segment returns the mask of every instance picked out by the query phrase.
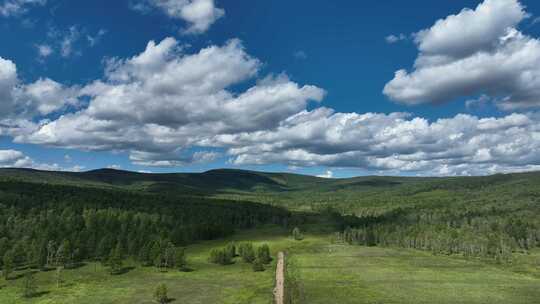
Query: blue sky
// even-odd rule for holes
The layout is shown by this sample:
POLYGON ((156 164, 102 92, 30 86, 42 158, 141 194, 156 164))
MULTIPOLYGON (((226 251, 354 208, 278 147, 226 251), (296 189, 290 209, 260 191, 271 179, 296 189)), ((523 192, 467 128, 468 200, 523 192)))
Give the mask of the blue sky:
POLYGON ((0 103, 6 104, 0 115, 0 166, 17 166, 64 170, 87 170, 111 166, 128 170, 160 172, 197 171, 226 167, 340 176, 371 174, 424 175, 483 174, 537 169, 540 161, 535 152, 540 145, 537 108, 540 103, 540 85, 536 88, 536 70, 529 67, 540 58, 536 44, 540 29, 540 4, 530 1, 504 0, 468 1, 284 1, 140 0, 120 1, 0 0, 0 59, 0 76, 4 70, 6 86, 0 77, 0 103), (136 59, 150 53, 149 42, 167 54, 151 63, 136 59), (214 48, 202 67, 182 64, 214 48), (111 100, 114 90, 141 85, 135 91, 111 100), (402 68, 408 72, 402 80, 393 74, 402 68), (202 75, 192 83, 185 79, 203 70, 202 75), (168 80, 182 90, 168 92, 168 80), (255 90, 261 93, 253 96, 242 95, 255 90), (228 107, 222 114, 216 104, 228 107), (282 96, 274 100, 266 95, 282 96), (99 88, 97 81, 108 89, 99 88))

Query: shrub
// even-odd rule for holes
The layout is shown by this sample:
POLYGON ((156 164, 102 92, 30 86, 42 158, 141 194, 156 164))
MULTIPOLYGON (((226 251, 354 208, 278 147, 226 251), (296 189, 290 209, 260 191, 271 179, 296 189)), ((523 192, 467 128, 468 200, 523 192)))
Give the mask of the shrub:
POLYGON ((212 263, 223 265, 228 265, 233 263, 232 256, 230 255, 230 251, 227 250, 227 248, 216 248, 211 250, 210 255, 209 261, 212 263))
POLYGON ((240 245, 239 249, 240 257, 241 255, 243 261, 248 263, 252 263, 255 259, 255 252, 252 244, 250 243, 244 243, 240 245))
POLYGON ((264 244, 258 248, 257 251, 257 259, 263 264, 267 264, 271 262, 272 260, 269 247, 267 244, 264 244))
POLYGON ((253 261, 252 266, 253 271, 258 272, 264 271, 265 269, 265 268, 261 260, 257 258, 253 261))
POLYGON ((298 227, 295 227, 292 232, 292 235, 294 239, 300 241, 298 240, 303 240, 304 237, 302 233, 298 227))
POLYGON ((157 302, 161 304, 167 303, 169 301, 168 296, 168 290, 166 285, 165 284, 161 284, 157 286, 155 291, 154 292, 154 297, 157 302))

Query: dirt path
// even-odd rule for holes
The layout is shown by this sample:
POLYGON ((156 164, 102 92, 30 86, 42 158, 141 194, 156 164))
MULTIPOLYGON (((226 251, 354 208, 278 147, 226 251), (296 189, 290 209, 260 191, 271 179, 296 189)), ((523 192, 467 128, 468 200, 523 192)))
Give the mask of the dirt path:
POLYGON ((283 304, 284 302, 284 289, 285 281, 284 283, 285 277, 285 263, 284 258, 285 260, 284 253, 279 251, 278 255, 278 259, 276 267, 276 285, 274 289, 274 294, 275 304, 283 304))

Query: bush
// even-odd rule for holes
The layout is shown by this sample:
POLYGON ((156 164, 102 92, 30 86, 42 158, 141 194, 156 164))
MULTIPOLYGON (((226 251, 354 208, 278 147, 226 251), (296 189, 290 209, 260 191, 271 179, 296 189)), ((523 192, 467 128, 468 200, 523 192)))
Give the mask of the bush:
POLYGON ((168 298, 168 290, 166 285, 165 284, 161 284, 157 286, 155 291, 154 293, 154 297, 157 302, 161 304, 168 303, 169 299, 168 298))
POLYGON ((253 243, 244 243, 239 246, 239 253, 242 258, 243 261, 248 263, 252 263, 255 259, 256 258, 254 248, 252 244, 253 243))
POLYGON ((267 264, 271 262, 272 260, 269 247, 267 244, 264 244, 258 248, 257 251, 257 259, 263 264, 267 264))
POLYGON ((300 241, 298 240, 303 240, 304 237, 302 233, 298 227, 295 227, 292 232, 292 235, 294 239, 300 241))
POLYGON ((236 247, 235 243, 232 242, 230 243, 226 246, 226 251, 227 249, 228 253, 231 257, 235 257, 237 256, 236 247))
POLYGON ((233 263, 233 258, 230 254, 230 251, 227 250, 227 248, 216 248, 211 250, 210 255, 209 261, 212 263, 223 265, 228 265, 233 263))
POLYGON ((187 268, 187 262, 186 258, 185 249, 183 248, 177 248, 175 252, 174 262, 176 267, 177 268, 182 271, 186 270, 187 268))
POLYGON ((254 260, 252 266, 253 271, 258 272, 264 271, 265 269, 265 268, 261 260, 257 258, 257 259, 254 260))
POLYGON ((37 288, 36 281, 31 271, 27 271, 24 276, 22 283, 22 293, 23 297, 28 298, 29 298, 35 295, 36 293, 37 288))

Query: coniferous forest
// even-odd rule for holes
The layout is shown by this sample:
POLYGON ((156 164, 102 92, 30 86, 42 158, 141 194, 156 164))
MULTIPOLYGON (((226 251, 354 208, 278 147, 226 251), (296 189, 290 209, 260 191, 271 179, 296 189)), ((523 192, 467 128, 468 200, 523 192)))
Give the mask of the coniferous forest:
POLYGON ((227 236, 239 229, 248 229, 264 224, 286 224, 289 217, 289 212, 281 208, 255 203, 210 199, 199 197, 177 197, 112 189, 94 188, 9 181, 2 181, 0 187, 0 254, 3 258, 0 263, 4 269, 25 265, 40 269, 55 266, 69 267, 86 260, 93 260, 107 262, 115 256, 133 257, 144 263, 154 263, 159 256, 164 256, 168 246, 185 246, 196 241, 213 239, 227 236))

